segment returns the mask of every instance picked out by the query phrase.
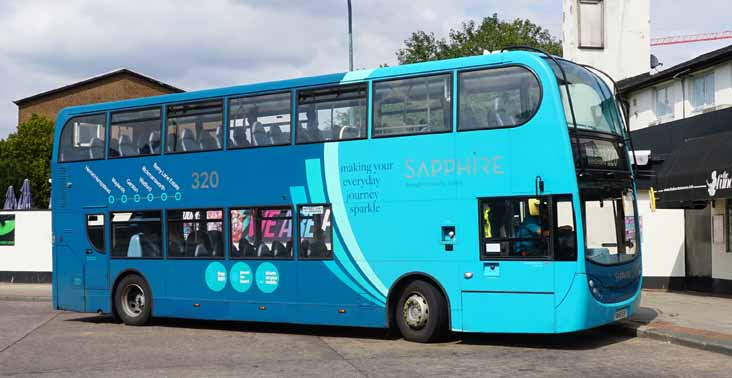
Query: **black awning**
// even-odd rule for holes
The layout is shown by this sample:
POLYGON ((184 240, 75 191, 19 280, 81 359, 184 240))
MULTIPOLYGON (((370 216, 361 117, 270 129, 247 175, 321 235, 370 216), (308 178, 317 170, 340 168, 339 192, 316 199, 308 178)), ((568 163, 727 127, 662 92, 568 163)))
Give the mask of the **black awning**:
POLYGON ((732 198, 732 131, 712 134, 701 137, 691 138, 674 150, 666 160, 657 174, 655 188, 658 207, 691 207, 696 203, 722 198, 732 198))

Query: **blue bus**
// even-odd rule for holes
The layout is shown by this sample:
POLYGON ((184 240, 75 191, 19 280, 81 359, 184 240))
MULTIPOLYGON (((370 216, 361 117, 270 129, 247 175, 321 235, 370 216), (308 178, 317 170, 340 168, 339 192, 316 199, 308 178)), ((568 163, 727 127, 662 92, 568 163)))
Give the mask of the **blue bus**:
POLYGON ((639 307, 641 281, 640 236, 628 134, 616 98, 596 71, 540 52, 510 50, 501 53, 67 108, 58 115, 52 164, 53 244, 53 304, 56 309, 110 314, 128 325, 145 325, 153 316, 369 327, 394 327, 408 340, 422 342, 438 339, 447 332, 562 333, 597 327, 631 315, 639 307))

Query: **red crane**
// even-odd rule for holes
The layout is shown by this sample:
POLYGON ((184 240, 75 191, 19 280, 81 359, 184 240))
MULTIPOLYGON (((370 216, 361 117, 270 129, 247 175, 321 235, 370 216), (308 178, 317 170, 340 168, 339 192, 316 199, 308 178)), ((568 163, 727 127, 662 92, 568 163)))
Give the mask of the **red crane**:
POLYGON ((697 42, 718 40, 727 39, 732 39, 732 31, 724 31, 720 32, 716 32, 685 35, 651 38, 650 41, 652 46, 660 46, 678 44, 693 43, 697 42))

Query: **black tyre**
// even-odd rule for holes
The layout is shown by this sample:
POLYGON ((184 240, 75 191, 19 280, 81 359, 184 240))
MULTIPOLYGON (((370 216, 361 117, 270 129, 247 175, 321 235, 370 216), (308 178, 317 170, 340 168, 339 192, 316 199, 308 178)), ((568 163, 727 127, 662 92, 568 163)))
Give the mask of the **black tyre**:
POLYGON ((423 343, 436 341, 446 336, 448 325, 448 318, 446 301, 441 292, 433 285, 421 280, 417 280, 408 284, 402 293, 395 309, 396 322, 402 335, 406 340, 423 343))
POLYGON ((150 288, 146 281, 141 277, 137 275, 128 275, 121 280, 116 289, 114 296, 116 313, 123 323, 127 325, 140 326, 147 324, 151 320, 152 306, 152 297, 150 288))

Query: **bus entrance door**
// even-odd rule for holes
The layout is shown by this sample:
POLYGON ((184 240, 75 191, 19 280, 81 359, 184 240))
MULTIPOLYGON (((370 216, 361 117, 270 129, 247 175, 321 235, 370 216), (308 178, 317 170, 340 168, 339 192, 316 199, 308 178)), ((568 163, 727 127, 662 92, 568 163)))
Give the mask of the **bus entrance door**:
POLYGON ((83 254, 71 247, 75 242, 74 237, 79 233, 72 227, 63 227, 59 225, 70 225, 76 215, 72 214, 67 210, 56 210, 53 219, 54 234, 53 241, 53 256, 55 263, 53 275, 54 286, 55 306, 59 309, 75 311, 84 311, 85 306, 84 289, 84 259, 83 254))
POLYGON ((84 268, 85 294, 86 299, 85 308, 86 312, 95 312, 99 310, 105 312, 109 312, 109 293, 107 292, 108 286, 109 256, 107 252, 106 240, 105 235, 107 235, 106 224, 106 213, 97 210, 89 210, 79 222, 84 222, 80 225, 84 231, 85 238, 77 244, 82 250, 85 267, 84 268))

